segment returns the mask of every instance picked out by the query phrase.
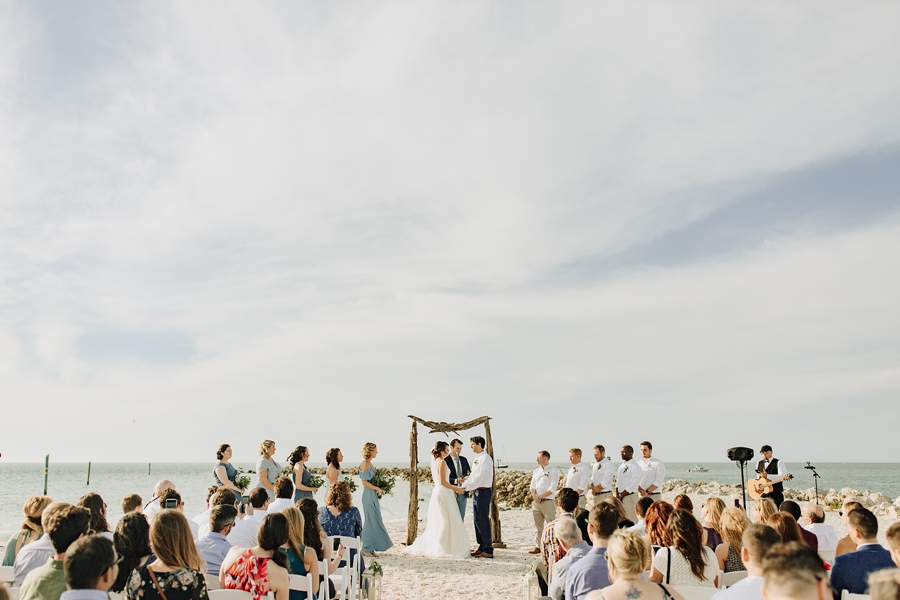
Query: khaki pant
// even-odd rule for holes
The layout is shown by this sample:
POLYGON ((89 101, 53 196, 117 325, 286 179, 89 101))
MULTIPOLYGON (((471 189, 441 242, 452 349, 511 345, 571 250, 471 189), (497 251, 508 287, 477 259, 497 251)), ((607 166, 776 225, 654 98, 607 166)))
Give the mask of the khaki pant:
POLYGON ((636 518, 635 515, 636 504, 639 497, 639 493, 633 493, 621 499, 625 509, 626 515, 629 520, 633 520, 636 518))
POLYGON ((535 540, 535 547, 540 547, 541 534, 545 525, 553 521, 556 517, 556 505, 553 498, 540 502, 533 501, 532 506, 533 517, 536 529, 535 540))
POLYGON ((583 496, 579 496, 578 505, 578 507, 583 509, 586 508, 587 500, 586 496, 582 495, 583 496))
POLYGON ((608 491, 600 494, 596 494, 592 495, 592 506, 595 506, 601 502, 607 499, 612 497, 612 493, 608 491))

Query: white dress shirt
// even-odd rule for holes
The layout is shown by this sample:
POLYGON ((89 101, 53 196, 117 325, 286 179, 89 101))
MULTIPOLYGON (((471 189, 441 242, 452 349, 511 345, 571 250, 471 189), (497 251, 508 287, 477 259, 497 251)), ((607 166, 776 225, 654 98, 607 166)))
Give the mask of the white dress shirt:
POLYGON ((764 578, 748 576, 726 589, 718 592, 712 596, 712 600, 762 600, 762 595, 761 591, 764 578))
POLYGON ((632 493, 636 493, 642 477, 642 471, 640 465, 633 459, 621 463, 617 471, 616 492, 619 493, 625 491, 632 493))
POLYGON ((638 461, 642 472, 640 487, 647 491, 651 485, 655 485, 656 489, 651 493, 662 493, 662 487, 665 476, 665 465, 658 459, 652 456, 647 459, 642 459, 638 461))
POLYGON ((581 490, 580 495, 584 495, 588 488, 590 482, 591 470, 589 466, 584 462, 580 462, 570 467, 567 474, 566 481, 566 487, 570 488, 576 491, 581 490))
POLYGON ((641 519, 638 523, 634 525, 627 528, 628 531, 635 531, 642 535, 646 535, 645 524, 645 520, 641 519))
POLYGON ((601 485, 603 492, 611 492, 613 488, 613 476, 615 472, 615 468, 609 457, 604 457, 602 460, 594 464, 592 468, 591 485, 596 486, 601 485))
MULTIPOLYGON (((43 534, 35 541, 22 547, 15 559, 14 564, 14 574, 13 587, 21 587, 26 576, 33 570, 46 564, 48 559, 54 556, 56 553, 48 534, 43 534)), ((11 543, 15 543, 14 539, 11 543)))
MULTIPOLYGON (((783 481, 787 474, 786 466, 784 462, 778 459, 777 468, 777 473, 774 475, 769 474, 767 477, 771 483, 777 483, 783 481)), ((770 461, 776 459, 773 456, 773 459, 767 460, 763 459, 763 469, 768 468, 770 461)))
POLYGON ((281 512, 285 508, 289 507, 294 506, 294 501, 290 498, 278 498, 271 502, 270 501, 267 511, 269 513, 281 512))
POLYGON ((253 514, 249 515, 245 518, 237 521, 234 527, 227 537, 228 542, 233 546, 245 548, 250 548, 256 546, 258 542, 257 534, 263 519, 267 513, 267 509, 253 509, 253 514))
POLYGON ((481 488, 491 488, 493 484, 494 470, 493 461, 489 455, 483 451, 474 457, 471 467, 471 472, 464 486, 467 491, 472 491, 481 488))
POLYGON ((818 550, 828 552, 836 550, 838 540, 838 536, 833 526, 823 523, 815 523, 803 527, 808 531, 814 533, 818 539, 818 550))
POLYGON ((194 516, 191 520, 201 527, 205 524, 208 526, 209 520, 210 515, 213 507, 208 507, 204 512, 194 516))
POLYGON ((158 498, 156 498, 151 501, 144 507, 142 512, 150 524, 152 524, 154 518, 162 509, 158 498))
POLYGON ((546 467, 539 467, 533 471, 533 475, 531 480, 530 489, 534 491, 538 497, 550 490, 550 494, 543 497, 546 499, 551 499, 555 498, 559 480, 559 473, 555 466, 549 465, 546 467))

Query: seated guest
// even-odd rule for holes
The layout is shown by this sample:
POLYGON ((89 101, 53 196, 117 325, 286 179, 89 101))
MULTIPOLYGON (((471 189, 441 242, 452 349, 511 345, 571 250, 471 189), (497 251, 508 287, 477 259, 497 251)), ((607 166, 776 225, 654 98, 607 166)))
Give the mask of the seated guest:
POLYGON ((894 567, 891 552, 883 548, 877 541, 878 523, 874 514, 866 508, 859 508, 850 512, 848 519, 848 532, 857 547, 856 551, 836 557, 831 574, 831 582, 836 600, 840 600, 841 592, 845 589, 854 594, 865 594, 867 589, 867 579, 869 574, 877 570, 894 567))
POLYGON ((665 501, 655 501, 648 509, 645 515, 645 528, 651 548, 654 554, 661 548, 668 547, 670 543, 669 535, 666 527, 669 519, 675 509, 672 505, 665 501))
POLYGON ((615 504, 604 500, 594 505, 590 511, 588 529, 589 534, 592 544, 591 550, 575 563, 569 566, 566 577, 565 596, 566 600, 583 600, 590 592, 606 586, 609 581, 609 574, 605 554, 609 539, 617 529, 620 518, 619 510, 615 504))
POLYGON ((619 529, 626 529, 635 525, 635 522, 631 520, 632 515, 628 515, 625 505, 621 499, 614 495, 602 500, 604 501, 613 503, 617 507, 620 517, 617 527, 619 529))
POLYGON ((208 600, 206 581, 202 571, 202 560, 197 551, 187 519, 180 510, 164 509, 157 513, 151 525, 150 538, 157 559, 149 565, 137 568, 130 574, 123 596, 128 600, 208 600))
POLYGON ((868 584, 869 594, 872 600, 896 600, 900 599, 900 569, 889 569, 876 572, 869 575, 868 584))
MULTIPOLYGON (((544 527, 540 536, 540 550, 543 568, 538 570, 538 576, 548 583, 552 580, 553 565, 564 556, 564 552, 556 541, 555 532, 555 519, 544 527)), ((572 518, 578 506, 579 497, 576 491, 570 488, 563 488, 556 492, 556 507, 557 519, 565 517, 572 518)))
POLYGON ((78 500, 77 506, 87 508, 91 514, 91 522, 88 528, 95 533, 102 535, 111 541, 113 540, 113 533, 111 530, 106 518, 107 510, 107 505, 100 495, 95 493, 88 493, 78 500))
MULTIPOLYGON (((189 519, 201 527, 205 524, 204 523, 208 524, 209 516, 214 505, 214 498, 216 498, 219 492, 219 488, 215 486, 210 486, 207 491, 206 504, 206 509, 201 513, 189 519)), ((203 535, 206 531, 199 531, 199 535, 203 535)))
POLYGON ((44 534, 41 524, 41 516, 46 507, 52 503, 52 499, 48 496, 36 496, 28 499, 23 506, 23 511, 25 518, 18 532, 11 537, 7 543, 3 559, 2 566, 14 566, 16 557, 22 548, 38 540, 44 534))
POLYGON ((714 552, 703 544, 703 528, 691 512, 681 509, 676 509, 668 520, 667 529, 671 545, 658 551, 653 561, 650 580, 654 582, 664 582, 677 586, 692 586, 717 587, 718 561, 714 552))
MULTIPOLYGON (((795 502, 790 500, 785 500, 779 507, 779 511, 791 515, 798 524, 799 527, 802 511, 799 505, 795 502)), ((802 537, 803 541, 815 550, 819 551, 818 538, 815 534, 808 531, 800 526, 799 531, 802 537)))
MULTIPOLYGON (((289 538, 286 552, 288 559, 288 563, 291 574, 305 576, 310 573, 313 579, 312 594, 314 599, 319 591, 320 579, 318 569, 319 564, 314 550, 304 545, 304 536, 305 522, 302 514, 298 508, 293 506, 285 508, 282 512, 288 520, 289 538)), ((307 600, 308 596, 307 592, 296 590, 290 590, 290 600, 307 600)), ((345 482, 337 482, 341 484, 345 482)))
MULTIPOLYGON (((836 556, 855 551, 856 549, 856 545, 850 537, 849 534, 839 539, 836 549, 836 556)), ((863 507, 861 503, 851 500, 844 503, 841 510, 839 513, 845 526, 849 529, 848 518, 850 512, 863 507)))
POLYGON ((706 524, 703 529, 707 532, 706 545, 715 550, 724 542, 720 529, 719 523, 722 513, 725 509, 725 503, 719 498, 711 497, 702 505, 701 512, 701 516, 706 524))
POLYGON ((244 548, 252 547, 256 545, 258 529, 267 514, 268 502, 268 491, 262 487, 256 487, 251 490, 249 496, 250 500, 245 518, 237 521, 235 526, 227 537, 232 546, 244 548))
POLYGON ((694 509, 693 503, 689 496, 683 493, 676 496, 673 501, 673 505, 676 510, 681 509, 693 513, 694 509))
POLYGON ((565 600, 566 577, 570 567, 588 553, 591 548, 583 539, 580 531, 575 520, 569 517, 554 519, 555 538, 565 552, 564 557, 555 563, 552 580, 549 586, 548 595, 554 600, 565 600))
MULTIPOLYGON (((290 538, 287 517, 281 513, 272 513, 265 516, 258 530, 258 543, 249 549, 235 547, 231 549, 221 567, 219 579, 223 589, 234 589, 250 592, 253 600, 264 600, 270 592, 274 592, 276 600, 289 600, 290 575, 287 555, 279 549, 287 544, 290 538)), ((262 490, 268 498, 268 493, 261 487, 253 490, 262 490)))
POLYGON ((650 547, 646 539, 635 531, 616 531, 610 539, 606 554, 610 580, 611 584, 587 595, 586 600, 633 600, 645 596, 649 599, 662 597, 666 600, 683 600, 682 595, 672 586, 644 581, 641 578, 643 571, 650 566, 651 558, 650 547))
POLYGON ((352 505, 352 495, 346 481, 337 481, 328 488, 325 505, 319 508, 319 520, 323 529, 328 536, 360 537, 362 532, 362 518, 358 509, 352 505))
POLYGON ((741 556, 741 546, 744 533, 746 529, 750 524, 749 519, 743 511, 737 508, 731 507, 725 509, 720 517, 719 525, 724 541, 715 551, 720 570, 724 572, 743 571, 744 567, 741 556))
MULTIPOLYGON (((174 503, 175 505, 174 509, 183 513, 184 509, 184 504, 179 493, 173 489, 170 489, 163 492, 159 500, 162 506, 165 507, 174 503)), ((196 540, 199 536, 199 525, 195 522, 191 520, 186 520, 191 531, 192 539, 196 540)))
POLYGON ((838 538, 836 531, 832 526, 825 523, 825 514, 823 508, 814 503, 809 503, 803 508, 803 513, 809 523, 803 528, 817 537, 819 551, 826 552, 835 551, 837 546, 838 538))
POLYGON ((112 541, 102 535, 91 535, 75 541, 68 550, 64 562, 64 574, 68 590, 62 593, 61 600, 109 600, 108 591, 117 577, 119 569, 119 561, 112 541))
POLYGON ((828 581, 828 576, 823 563, 815 550, 801 542, 789 542, 776 545, 766 553, 762 563, 763 579, 762 597, 766 600, 831 600, 831 591, 828 581))
POLYGON ((151 524, 155 516, 162 508, 159 502, 161 494, 169 489, 175 490, 175 484, 169 480, 163 479, 158 482, 155 487, 152 499, 141 510, 151 524))
POLYGON ((806 543, 801 534, 799 525, 794 521, 792 516, 786 513, 778 512, 768 518, 767 524, 775 529, 781 536, 783 542, 797 541, 806 543))
POLYGON ((775 505, 774 501, 769 498, 762 498, 754 501, 754 513, 753 522, 765 524, 772 515, 778 512, 777 506, 775 505))
MULTIPOLYGON (((740 559, 748 576, 734 584, 726 590, 720 591, 713 596, 713 600, 762 600, 763 571, 761 566, 764 558, 771 549, 782 542, 780 536, 772 527, 761 524, 748 524, 742 536, 740 559)), ((737 510, 743 513, 740 509, 733 508, 728 510, 737 510)), ((723 517, 728 518, 724 513, 723 517)))
POLYGON ((893 523, 888 529, 886 533, 886 537, 894 563, 900 568, 900 523, 893 523))
POLYGON ((214 494, 210 499, 210 506, 204 513, 206 517, 204 522, 200 522, 198 519, 201 515, 193 517, 194 522, 198 524, 199 528, 198 533, 198 538, 210 532, 210 516, 213 509, 217 506, 232 506, 238 511, 237 518, 242 516, 239 511, 238 499, 233 491, 229 489, 222 489, 214 494))
POLYGON ((635 511, 635 515, 638 519, 638 523, 626 529, 631 531, 635 531, 642 535, 645 535, 645 518, 647 510, 653 503, 654 501, 651 497, 646 496, 639 499, 636 504, 635 511))
MULTIPOLYGON (((304 545, 313 549, 317 557, 317 561, 327 561, 328 575, 333 574, 341 564, 344 551, 344 545, 340 544, 336 552, 319 522, 319 508, 314 498, 302 498, 295 505, 304 517, 304 545)), ((329 579, 329 587, 328 598, 335 597, 335 590, 333 582, 329 579)), ((361 555, 360 559, 361 567, 364 561, 361 555)))
POLYGON ((60 502, 53 503, 46 509, 42 518, 42 525, 53 546, 55 554, 48 559, 45 565, 33 569, 25 576, 21 585, 20 600, 57 600, 66 589, 66 585, 63 564, 67 550, 73 542, 87 533, 91 517, 90 513, 87 509, 60 502))
POLYGON ((275 500, 270 502, 267 512, 280 512, 285 508, 294 506, 294 502, 292 498, 294 490, 293 484, 289 478, 283 476, 276 479, 274 483, 274 488, 275 500))
POLYGON ((150 526, 145 517, 139 512, 133 511, 124 515, 117 525, 114 535, 114 543, 117 553, 121 560, 117 577, 111 587, 112 591, 118 593, 123 592, 133 570, 139 567, 144 567, 157 559, 152 553, 150 541, 150 526))
POLYGON ((582 534, 582 539, 587 542, 590 538, 588 531, 589 510, 576 509, 576 512, 572 515, 582 534))
POLYGON ((207 574, 218 577, 221 565, 232 546, 226 538, 235 525, 235 520, 237 516, 237 510, 234 506, 226 505, 214 506, 210 514, 209 531, 196 540, 197 549, 206 566, 205 570, 207 574))
POLYGON ((140 495, 132 493, 125 496, 122 501, 121 505, 123 514, 127 514, 131 512, 142 512, 143 501, 140 495))

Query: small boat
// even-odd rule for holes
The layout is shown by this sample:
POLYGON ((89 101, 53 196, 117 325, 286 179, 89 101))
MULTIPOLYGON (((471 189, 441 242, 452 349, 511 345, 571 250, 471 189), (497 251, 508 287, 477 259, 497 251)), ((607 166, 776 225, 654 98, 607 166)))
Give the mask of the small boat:
POLYGON ((704 467, 701 465, 696 465, 692 468, 688 469, 688 472, 708 472, 708 469, 704 467))
POLYGON ((507 469, 508 465, 503 463, 502 459, 498 459, 497 462, 496 468, 499 469, 507 469))

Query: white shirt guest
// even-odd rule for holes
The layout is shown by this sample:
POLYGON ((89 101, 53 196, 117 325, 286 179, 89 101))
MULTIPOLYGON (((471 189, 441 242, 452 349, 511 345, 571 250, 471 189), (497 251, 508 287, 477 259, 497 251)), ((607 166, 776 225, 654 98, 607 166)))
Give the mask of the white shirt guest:
POLYGON ((824 523, 825 516, 822 507, 810 502, 803 508, 803 513, 810 523, 803 528, 815 534, 818 539, 818 551, 829 552, 836 550, 838 542, 838 536, 833 526, 824 523))
POLYGON ((652 456, 652 446, 650 442, 644 440, 640 447, 642 457, 638 462, 642 472, 639 490, 641 496, 659 495, 662 491, 662 487, 665 476, 665 466, 662 461, 652 456))
POLYGON ((613 476, 616 470, 610 458, 605 455, 605 448, 601 445, 596 445, 593 451, 595 462, 592 466, 590 483, 593 495, 598 496, 613 492, 613 476))
POLYGON ((589 466, 582 461, 582 451, 577 448, 571 448, 568 454, 571 465, 567 473, 566 482, 565 486, 574 490, 579 494, 579 508, 585 508, 586 504, 586 499, 585 495, 590 484, 591 471, 589 466))
POLYGON ((262 487, 258 487, 251 490, 247 516, 243 519, 239 520, 227 537, 227 541, 233 546, 245 548, 250 548, 256 546, 258 541, 257 536, 259 528, 268 511, 268 491, 262 487))
POLYGON ((162 509, 159 500, 162 494, 167 490, 175 490, 175 484, 169 480, 159 480, 155 487, 152 499, 144 506, 142 511, 149 523, 153 523, 153 519, 162 509))

